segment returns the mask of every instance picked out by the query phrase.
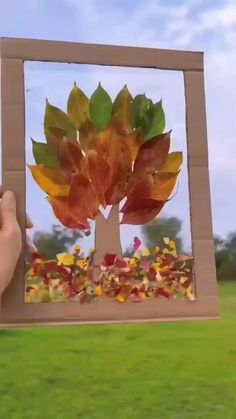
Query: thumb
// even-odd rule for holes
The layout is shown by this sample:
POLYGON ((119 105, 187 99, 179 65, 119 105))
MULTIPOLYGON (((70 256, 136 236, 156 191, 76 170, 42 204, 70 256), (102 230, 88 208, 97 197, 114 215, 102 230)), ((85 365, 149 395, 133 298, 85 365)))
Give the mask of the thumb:
POLYGON ((1 201, 0 207, 1 221, 1 226, 3 230, 7 230, 10 225, 10 227, 17 221, 16 218, 16 202, 15 198, 14 193, 10 191, 6 191, 3 195, 1 201))

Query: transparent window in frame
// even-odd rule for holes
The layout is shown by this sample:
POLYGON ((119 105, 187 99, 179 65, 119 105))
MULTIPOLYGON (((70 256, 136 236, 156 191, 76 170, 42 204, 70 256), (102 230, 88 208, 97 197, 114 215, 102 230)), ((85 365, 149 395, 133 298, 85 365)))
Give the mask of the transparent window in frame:
POLYGON ((113 300, 122 307, 127 301, 140 302, 152 299, 178 299, 195 300, 195 294, 190 220, 183 73, 151 69, 32 62, 25 62, 26 140, 26 209, 34 223, 32 238, 38 250, 32 257, 27 257, 25 276, 25 301, 29 303, 79 301, 83 304, 101 304, 107 300, 113 300))

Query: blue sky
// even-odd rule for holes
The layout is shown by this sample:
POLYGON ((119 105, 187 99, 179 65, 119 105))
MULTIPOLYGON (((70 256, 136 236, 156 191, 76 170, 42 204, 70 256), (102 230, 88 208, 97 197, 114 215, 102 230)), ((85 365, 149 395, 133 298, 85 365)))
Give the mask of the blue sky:
MULTIPOLYGON (((134 1, 116 0, 108 2, 104 0, 8 0, 8 2, 0 1, 0 28, 1 36, 17 37, 129 45, 175 49, 200 50, 205 52, 205 72, 211 184, 214 232, 223 236, 236 228, 236 120, 235 116, 236 104, 236 4, 234 0, 219 1, 215 0, 185 0, 181 1, 161 0, 134 1)), ((34 69, 28 69, 28 80, 32 89, 32 104, 39 96, 43 100, 43 94, 50 82, 49 72, 47 67, 40 70, 40 66, 34 69), (44 84, 44 91, 37 83, 40 73, 44 84)), ((165 78, 159 78, 164 82, 163 93, 166 97, 168 111, 173 113, 182 95, 175 90, 176 82, 173 77, 168 86, 165 78), (173 91, 173 107, 167 96, 173 91)), ((61 83, 59 88, 50 89, 51 101, 62 105, 68 93, 68 72, 58 72, 57 78, 65 83, 66 90, 61 83)), ((105 77, 108 88, 112 88, 112 75, 108 72, 100 74, 95 71, 85 84, 89 88, 95 87, 98 77, 105 77)), ((179 138, 185 136, 180 126, 176 135, 177 147, 179 138)), ((124 75, 117 74, 116 82, 117 86, 124 75)), ((36 121, 34 127, 35 136, 39 134, 36 121)), ((172 126, 176 127, 178 120, 171 119, 172 126)), ((148 76, 149 84, 146 88, 151 89, 152 83, 148 76)), ((38 110, 40 116, 42 112, 41 103, 38 110)), ((179 205, 179 211, 184 213, 184 209, 179 205)), ((36 210, 32 207, 33 213, 37 218, 36 210)), ((85 69, 82 77, 85 77, 85 69)), ((134 84, 134 89, 138 86, 134 84)))

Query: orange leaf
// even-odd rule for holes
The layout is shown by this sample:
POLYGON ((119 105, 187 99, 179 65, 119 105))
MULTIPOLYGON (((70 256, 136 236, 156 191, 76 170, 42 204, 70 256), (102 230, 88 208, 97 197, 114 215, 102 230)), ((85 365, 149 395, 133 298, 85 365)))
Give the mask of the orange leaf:
POLYGON ((151 139, 142 144, 139 149, 134 165, 134 175, 139 176, 145 173, 154 173, 162 167, 167 158, 170 146, 170 132, 162 134, 151 139))
POLYGON ((103 207, 105 207, 106 203, 104 194, 108 187, 109 187, 110 181, 110 168, 108 164, 105 159, 98 154, 95 150, 91 150, 88 152, 88 156, 89 176, 91 181, 95 189, 100 202, 103 207))
POLYGON ((35 181, 40 187, 40 188, 50 196, 67 196, 69 192, 70 176, 58 168, 50 168, 43 166, 36 166, 28 165, 28 166, 35 181))
POLYGON ((73 229, 84 230, 89 229, 89 225, 86 216, 82 214, 81 210, 78 206, 74 205, 75 206, 69 205, 67 198, 63 197, 48 197, 47 199, 51 205, 54 213, 57 218, 65 227, 73 229))
POLYGON ((149 223, 157 216, 165 205, 165 201, 158 201, 153 199, 148 198, 140 199, 135 201, 125 209, 123 217, 120 224, 143 225, 149 223))
POLYGON ((68 198, 68 203, 70 207, 77 207, 80 211, 86 218, 94 219, 98 213, 100 204, 95 190, 92 184, 87 178, 80 174, 75 174, 72 178, 71 186, 68 198))

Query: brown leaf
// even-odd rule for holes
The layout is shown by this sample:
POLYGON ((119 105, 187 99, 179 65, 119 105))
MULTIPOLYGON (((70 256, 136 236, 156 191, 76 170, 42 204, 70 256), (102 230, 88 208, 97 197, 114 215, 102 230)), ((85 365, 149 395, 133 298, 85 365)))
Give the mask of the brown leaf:
POLYGON ((134 176, 138 177, 144 173, 154 173, 162 167, 167 158, 170 146, 170 132, 162 134, 147 141, 140 146, 134 165, 134 176))
POLYGON ((154 180, 152 175, 150 174, 145 174, 142 178, 141 180, 138 180, 128 194, 127 199, 124 205, 121 210, 121 212, 125 212, 126 209, 134 202, 138 200, 139 199, 147 198, 151 198, 154 184, 154 180))
POLYGON ((78 173, 78 172, 82 174, 86 177, 88 177, 88 167, 87 161, 81 150, 80 146, 70 142, 69 140, 64 137, 62 141, 60 146, 59 159, 59 163, 62 169, 72 174, 73 173, 78 173))
POLYGON ((133 203, 128 207, 127 207, 125 211, 122 219, 120 224, 142 225, 150 223, 160 212, 165 205, 165 201, 158 201, 153 199, 147 198, 143 198, 145 199, 140 199, 133 203))

